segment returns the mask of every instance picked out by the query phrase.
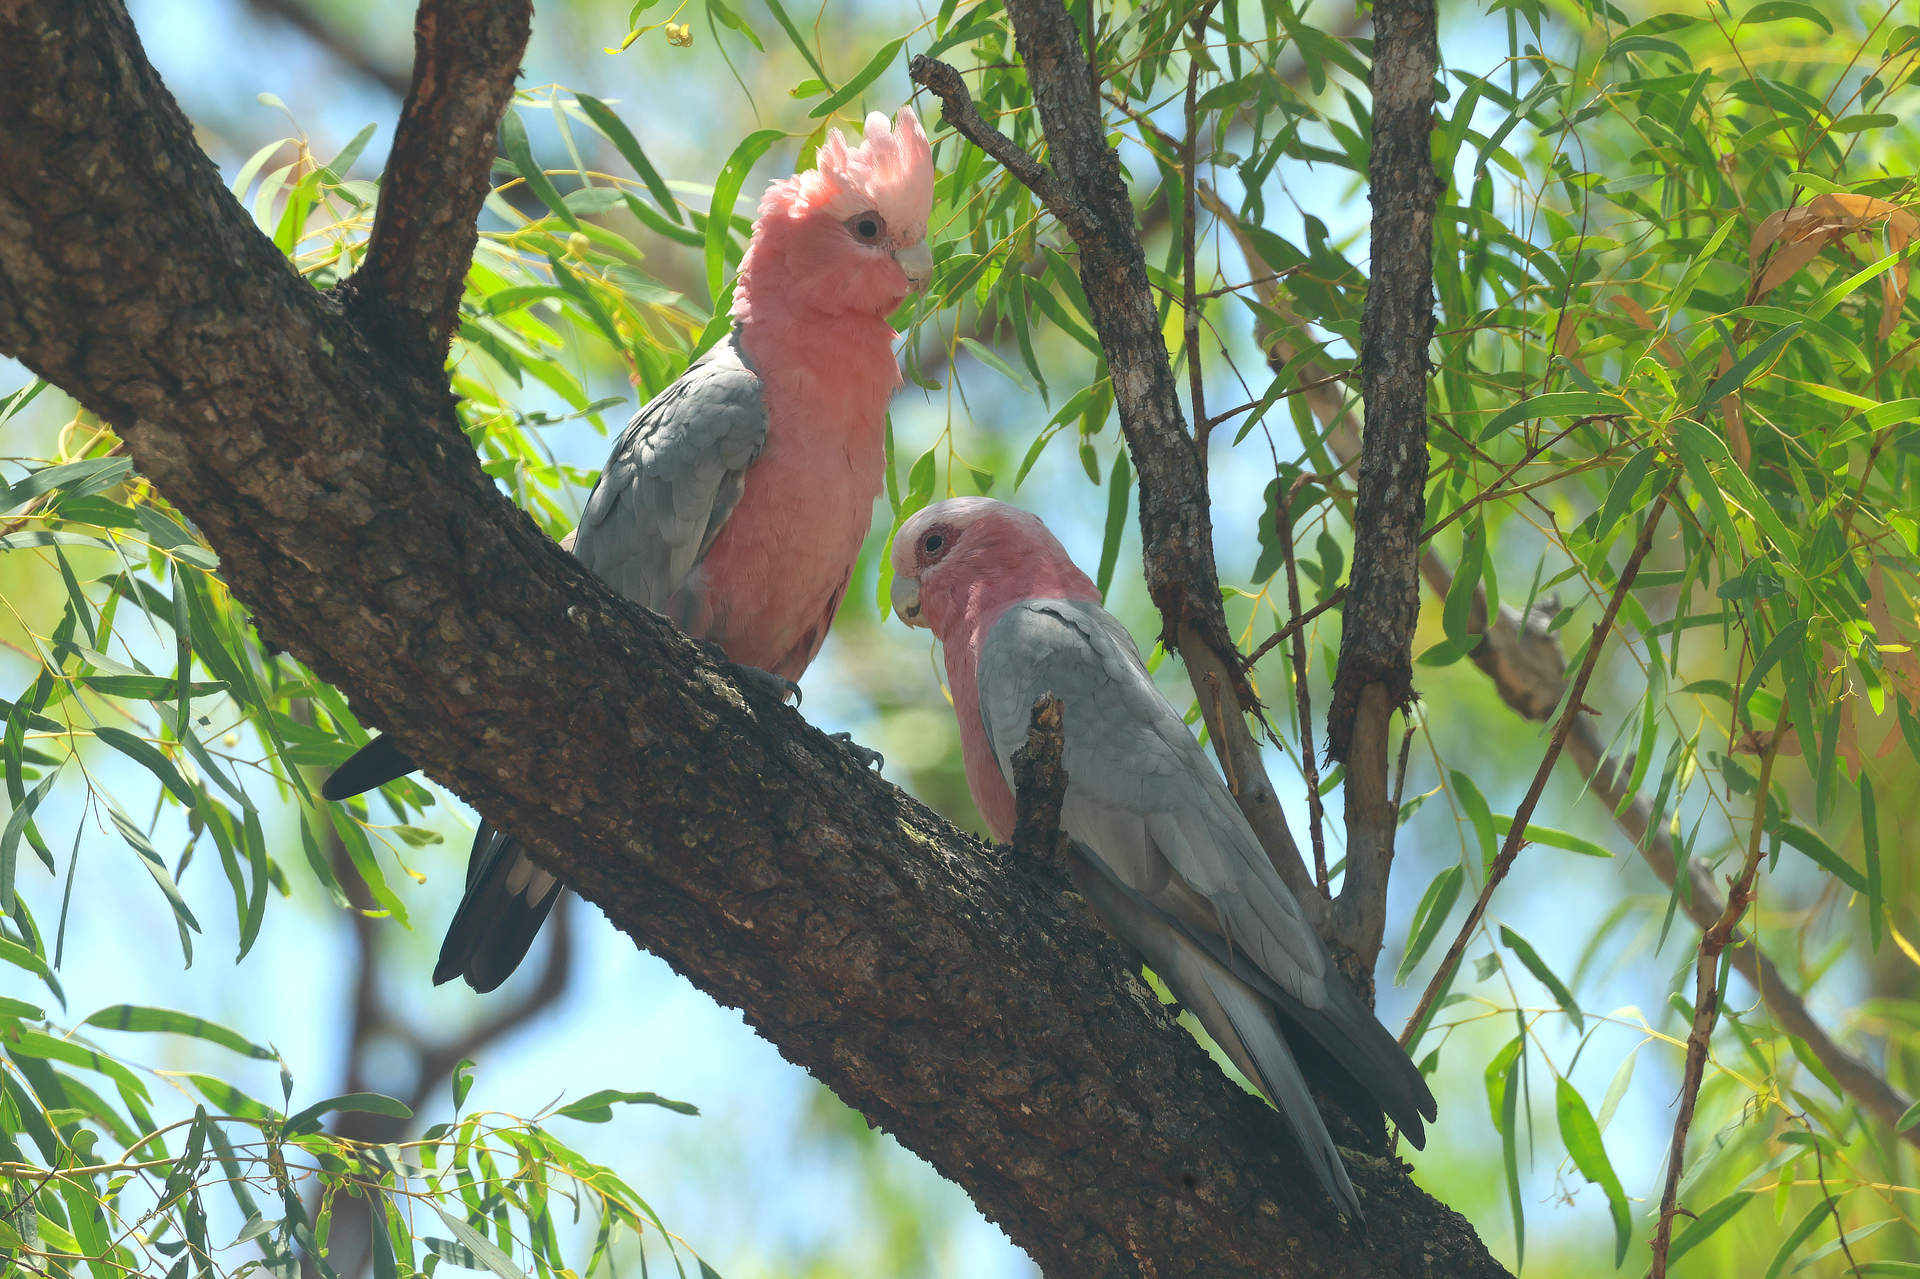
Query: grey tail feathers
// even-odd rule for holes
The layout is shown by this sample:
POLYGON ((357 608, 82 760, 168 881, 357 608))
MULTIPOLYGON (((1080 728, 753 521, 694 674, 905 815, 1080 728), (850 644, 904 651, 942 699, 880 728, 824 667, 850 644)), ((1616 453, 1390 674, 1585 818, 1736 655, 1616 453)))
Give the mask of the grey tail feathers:
POLYGON ((403 752, 392 737, 384 735, 371 740, 337 768, 322 784, 321 791, 323 798, 334 801, 342 800, 371 790, 417 769, 418 765, 403 752))
POLYGON ((532 865, 510 837, 483 821, 477 831, 469 863, 466 890, 447 933, 432 979, 437 986, 460 976, 478 993, 488 993, 502 984, 519 966, 564 888, 551 874, 532 865))

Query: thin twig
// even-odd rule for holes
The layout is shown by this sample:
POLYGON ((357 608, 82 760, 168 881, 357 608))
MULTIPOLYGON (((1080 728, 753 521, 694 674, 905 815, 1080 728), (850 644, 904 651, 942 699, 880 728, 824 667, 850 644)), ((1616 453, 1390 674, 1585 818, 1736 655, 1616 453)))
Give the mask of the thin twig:
POLYGON ((1657 1228, 1653 1242, 1650 1279, 1665 1279, 1674 1217, 1678 1211, 1678 1188, 1684 1165, 1684 1155, 1719 1006, 1719 961, 1752 897, 1752 884, 1758 869, 1772 770, 1783 733, 1776 733, 1763 754, 1745 861, 1738 879, 1731 882, 1727 902, 1717 922, 1703 933, 1698 952, 1694 1017, 1687 1042, 1684 1074, 1657 1228))
POLYGON ((1341 603, 1346 593, 1346 586, 1336 589, 1317 605, 1303 614, 1298 614, 1286 625, 1260 644, 1244 661, 1244 668, 1250 669, 1275 646, 1298 634, 1304 626, 1325 612, 1341 603))
POLYGON ((1582 700, 1604 642, 1652 544, 1653 534, 1665 511, 1672 483, 1656 500, 1600 622, 1594 629, 1582 667, 1566 699, 1566 704, 1547 751, 1520 806, 1516 809, 1508 835, 1488 874, 1487 880, 1473 907, 1402 1031, 1403 1047, 1423 1021, 1480 922, 1493 891, 1504 878, 1525 841, 1524 832, 1576 718, 1583 710, 1582 700))
MULTIPOLYGON (((1322 893, 1328 895, 1329 882, 1323 830, 1323 809, 1315 754, 1304 642, 1302 633, 1297 625, 1292 628, 1291 667, 1296 694, 1300 739, 1299 753, 1309 806, 1311 840, 1316 883, 1322 893)), ((1288 591, 1290 616, 1298 620, 1301 608, 1291 512, 1293 501, 1308 478, 1301 475, 1277 503, 1276 530, 1283 552, 1288 591)))

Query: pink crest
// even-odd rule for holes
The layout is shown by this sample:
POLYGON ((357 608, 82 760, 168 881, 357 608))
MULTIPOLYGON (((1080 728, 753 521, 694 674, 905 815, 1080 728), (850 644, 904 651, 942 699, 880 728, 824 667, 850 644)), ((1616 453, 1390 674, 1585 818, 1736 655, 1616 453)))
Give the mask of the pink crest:
POLYGON ((816 168, 770 184, 758 211, 764 220, 780 214, 793 219, 820 212, 835 222, 869 210, 880 212, 891 229, 896 246, 916 243, 925 236, 933 195, 934 173, 929 142, 911 105, 901 107, 891 127, 884 113, 871 112, 866 119, 862 144, 850 148, 838 129, 830 130, 818 150, 816 168))

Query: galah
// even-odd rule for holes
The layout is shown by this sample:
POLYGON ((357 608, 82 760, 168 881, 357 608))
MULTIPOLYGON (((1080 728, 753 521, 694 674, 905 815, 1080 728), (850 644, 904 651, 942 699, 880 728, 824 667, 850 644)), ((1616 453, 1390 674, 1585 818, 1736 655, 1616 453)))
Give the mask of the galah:
MULTIPOLYGON (((730 333, 638 412, 618 440, 570 541, 573 553, 615 591, 668 617, 693 637, 715 641, 743 672, 788 691, 818 653, 844 592, 884 481, 884 424, 889 399, 900 382, 888 317, 932 272, 927 235, 934 179, 929 143, 912 108, 903 106, 891 125, 881 112, 867 116, 862 144, 850 148, 836 129, 820 144, 814 169, 769 184, 736 280, 730 333)), ((461 974, 477 992, 493 990, 517 967, 562 888, 550 873, 534 865, 511 837, 482 822, 471 853, 467 886, 433 975, 436 985, 461 974)), ((328 779, 322 794, 337 800, 376 787, 417 767, 384 736, 366 745, 328 779)))
POLYGON ((1386 1029, 1350 991, 1197 741, 1151 680, 1128 631, 1100 606, 1100 593, 1036 516, 989 498, 955 498, 930 505, 904 522, 892 546, 894 611, 910 626, 928 627, 941 642, 970 791, 991 832, 1006 841, 1017 821, 1011 757, 1026 741, 1033 702, 1049 692, 1063 700, 1063 767, 1068 777, 1060 823, 1070 839, 1069 871, 1076 888, 1112 933, 1137 951, 1240 1069, 1277 1107, 1329 1198, 1357 1223, 1359 1202, 1296 1061, 1295 1050, 1334 1060, 1418 1148, 1436 1103, 1417 1069, 1386 1029))

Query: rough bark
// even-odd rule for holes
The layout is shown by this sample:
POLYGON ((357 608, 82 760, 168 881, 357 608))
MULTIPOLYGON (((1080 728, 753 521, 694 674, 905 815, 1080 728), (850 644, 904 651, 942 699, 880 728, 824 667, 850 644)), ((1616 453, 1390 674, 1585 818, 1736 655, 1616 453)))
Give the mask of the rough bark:
MULTIPOLYGON (((876 778, 787 708, 744 695, 709 649, 608 591, 549 540, 486 479, 460 431, 444 384, 295 274, 233 201, 142 52, 124 10, 110 0, 0 0, 0 346, 115 425, 142 471, 202 529, 263 635, 345 690, 359 711, 646 945, 947 1175, 1053 1275, 1493 1275, 1501 1272, 1463 1220, 1413 1186, 1397 1163, 1363 1159, 1352 1170, 1375 1227, 1366 1241, 1343 1234, 1309 1187, 1270 1110, 1228 1082, 1142 986, 1082 907, 876 778)), ((483 37, 468 47, 474 65, 501 51, 483 37)))
MULTIPOLYGON (((1427 353, 1434 326, 1432 294, 1432 221, 1439 185, 1431 160, 1432 85, 1437 56, 1436 14, 1432 0, 1385 0, 1373 9, 1376 35, 1371 77, 1373 118, 1369 178, 1372 205, 1371 258, 1360 355, 1365 412, 1355 519, 1355 550, 1344 609, 1341 650, 1328 717, 1328 755, 1347 761, 1366 687, 1381 685, 1390 708, 1403 709, 1412 703, 1411 641, 1418 612, 1418 571, 1427 469, 1427 353)), ((1368 748, 1366 756, 1384 761, 1385 753, 1368 748)))

